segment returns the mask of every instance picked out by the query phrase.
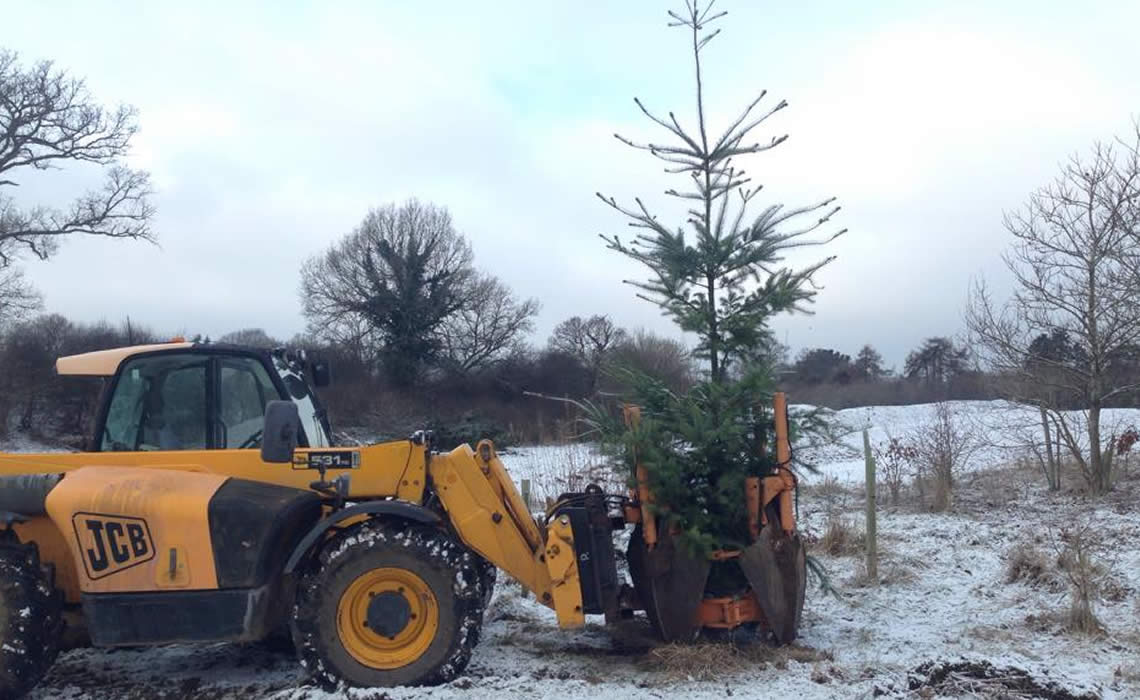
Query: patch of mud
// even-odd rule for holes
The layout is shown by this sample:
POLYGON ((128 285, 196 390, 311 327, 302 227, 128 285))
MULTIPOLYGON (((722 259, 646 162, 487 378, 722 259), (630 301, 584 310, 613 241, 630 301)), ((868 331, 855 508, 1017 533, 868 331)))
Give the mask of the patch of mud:
POLYGON ((1099 700, 1099 695, 1092 692, 1074 692, 1050 680, 1041 680, 1018 668, 996 666, 986 661, 972 661, 962 660, 954 662, 934 661, 923 663, 908 674, 908 688, 922 697, 931 697, 938 695, 953 697, 974 696, 1008 698, 1032 698, 1044 700, 1099 700))
POLYGON ((209 645, 174 645, 149 648, 93 649, 75 649, 61 654, 38 688, 32 691, 29 700, 44 698, 81 698, 88 700, 217 700, 244 697, 264 697, 278 691, 295 687, 300 679, 294 654, 277 652, 257 645, 213 644, 209 645))

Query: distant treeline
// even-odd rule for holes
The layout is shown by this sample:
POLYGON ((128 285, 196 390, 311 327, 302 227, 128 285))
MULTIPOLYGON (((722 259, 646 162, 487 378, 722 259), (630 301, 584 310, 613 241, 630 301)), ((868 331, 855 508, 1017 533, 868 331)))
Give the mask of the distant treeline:
MULTIPOLYGON (((426 367, 412 385, 394 380, 377 358, 358 353, 359 348, 323 342, 302 334, 288 340, 272 338, 260 329, 239 330, 214 339, 203 337, 188 338, 199 342, 233 343, 268 348, 283 346, 300 347, 331 362, 333 383, 319 392, 341 439, 403 437, 425 427, 436 431, 440 444, 451 445, 487 436, 512 443, 574 438, 575 434, 575 406, 562 400, 623 392, 621 374, 609 370, 618 366, 655 375, 676 391, 684 391, 692 380, 694 371, 687 348, 678 341, 642 331, 626 332, 601 315, 588 318, 573 317, 560 324, 542 348, 518 344, 496 361, 466 368, 443 362, 426 367)), ((56 357, 101 349, 169 340, 173 336, 127 322, 119 324, 73 322, 58 314, 47 314, 10 326, 0 337, 0 429, 6 434, 14 431, 80 448, 91 434, 103 380, 57 376, 53 367, 56 357)))
MULTIPOLYGON (((654 375, 675 391, 685 391, 697 377, 691 352, 679 341, 644 331, 626 331, 604 316, 572 317, 558 325, 543 346, 518 343, 495 361, 466 368, 442 362, 426 367, 412 386, 392 380, 377 357, 359 353, 359 347, 324 342, 302 334, 288 340, 273 338, 260 329, 242 329, 214 339, 199 337, 194 340, 266 347, 295 346, 330 360, 333 370, 333 383, 320 394, 342 439, 399 438, 424 427, 436 431, 442 446, 489 437, 506 442, 534 442, 575 438, 580 432, 575 405, 564 401, 620 396, 626 388, 623 378, 628 370, 654 375)), ((56 376, 53 362, 60 356, 119 346, 165 341, 173 336, 131 323, 75 323, 58 314, 47 314, 11 326, 0 337, 0 428, 80 447, 91 432, 103 380, 56 376)), ((901 372, 885 368, 880 354, 868 344, 852 357, 832 349, 814 348, 778 362, 781 386, 795 401, 838 409, 858 406, 926 403, 950 399, 990 399, 1009 394, 1003 378, 977 370, 967 349, 944 337, 934 337, 910 353, 901 372)), ((1139 352, 1120 362, 1118 372, 1140 374, 1139 352)), ((1116 406, 1140 406, 1136 391, 1116 396, 1116 406)))
MULTIPOLYGON (((1027 381, 1021 373, 983 371, 968 347, 957 343, 949 337, 930 337, 909 353, 901 371, 885 368, 880 354, 870 345, 864 345, 853 358, 834 349, 817 348, 802 350, 793 361, 782 363, 781 385, 799 402, 838 409, 872 405, 904 405, 952 400, 984 400, 1032 395, 1032 389, 1014 386, 1027 381)), ((1058 365, 1079 368, 1082 362, 1079 350, 1063 331, 1055 330, 1034 339, 1032 343, 1036 356, 1052 358, 1058 365)), ((1106 380, 1117 386, 1132 385, 1140 374, 1140 347, 1114 354, 1106 380)), ((1140 391, 1120 391, 1106 403, 1106 407, 1140 407, 1140 391)), ((1069 394, 1055 390, 1054 402, 1064 409, 1079 409, 1084 405, 1081 393, 1073 389, 1069 394)))

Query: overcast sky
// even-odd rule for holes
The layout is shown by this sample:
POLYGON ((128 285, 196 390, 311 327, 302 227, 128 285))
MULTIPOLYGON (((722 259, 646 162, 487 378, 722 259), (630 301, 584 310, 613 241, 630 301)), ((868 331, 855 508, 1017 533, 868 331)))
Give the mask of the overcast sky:
MULTIPOLYGON (((517 1, 264 3, 0 2, 0 45, 19 51, 25 63, 47 58, 83 77, 101 101, 137 105, 142 129, 130 160, 153 173, 160 245, 74 239, 49 263, 28 263, 27 270, 50 309, 80 320, 138 320, 160 329, 211 334, 255 326, 285 338, 304 328, 297 291, 301 264, 357 225, 369 208, 414 196, 446 206, 473 246, 477 264, 543 304, 534 339, 543 343, 553 325, 572 314, 609 313, 619 324, 673 333, 670 324, 619 280, 642 275, 635 266, 605 248, 596 234, 624 230, 624 221, 594 198, 594 191, 661 202, 669 181, 653 158, 620 145, 610 134, 660 137, 637 112, 632 96, 692 123, 692 77, 683 32, 665 27, 665 11, 681 2, 517 1)), ((870 341, 895 365, 925 336, 956 333, 970 280, 980 274, 1001 285, 1002 211, 1018 207, 1033 188, 1048 181, 1067 154, 1126 130, 1140 106, 1139 2, 767 2, 719 0, 730 16, 705 58, 712 130, 719 131, 760 88, 791 105, 769 123, 769 134, 790 133, 788 143, 745 164, 772 201, 796 204, 835 194, 844 208, 835 221, 851 231, 830 247, 839 258, 823 272, 815 316, 779 320, 779 336, 795 349, 825 345, 853 354, 870 341)), ((81 172, 28 182, 16 195, 61 202, 85 181, 81 172)))

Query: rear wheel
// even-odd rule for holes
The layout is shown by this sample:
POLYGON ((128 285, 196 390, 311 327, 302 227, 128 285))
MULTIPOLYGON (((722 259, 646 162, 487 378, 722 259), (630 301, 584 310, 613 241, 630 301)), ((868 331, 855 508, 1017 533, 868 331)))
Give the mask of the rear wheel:
POLYGON ((386 526, 370 523, 337 536, 325 547, 318 560, 318 567, 306 575, 300 584, 292 622, 292 633, 302 664, 318 682, 327 687, 343 684, 366 687, 444 683, 465 670, 482 621, 483 584, 471 552, 443 531, 420 526, 386 526))
POLYGON ((63 628, 62 607, 62 594, 54 588, 53 570, 41 567, 37 551, 34 545, 7 544, 0 546, 0 698, 18 698, 33 688, 50 668, 58 653, 63 628))

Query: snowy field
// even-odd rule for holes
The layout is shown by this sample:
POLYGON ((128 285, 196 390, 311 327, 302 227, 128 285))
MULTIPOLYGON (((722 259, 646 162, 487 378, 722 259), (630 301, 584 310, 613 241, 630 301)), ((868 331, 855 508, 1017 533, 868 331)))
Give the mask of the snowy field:
MULTIPOLYGON (((34 698, 131 700, 149 698, 324 700, 335 697, 368 698, 649 698, 678 697, 917 698, 958 697, 1139 698, 1140 687, 1140 474, 1127 472, 1113 496, 1090 502, 1068 485, 1060 494, 1047 494, 1033 469, 1012 469, 1021 430, 1030 436, 1034 415, 990 402, 954 403, 955 413, 985 436, 969 471, 958 480, 953 514, 926 514, 910 496, 900 506, 880 508, 881 586, 866 586, 858 556, 818 554, 841 597, 809 590, 800 641, 795 648, 741 650, 727 668, 676 661, 668 649, 654 649, 642 621, 610 629, 595 620, 576 633, 559 631, 552 612, 525 597, 516 585, 500 582, 486 618, 483 636, 465 676, 443 687, 376 690, 329 694, 303 684, 290 653, 230 644, 113 651, 82 649, 64 653, 34 698), (1062 628, 1068 588, 1052 568, 1031 581, 1007 582, 1007 554, 1017 545, 1029 545, 1055 563, 1062 527, 1083 527, 1094 533, 1103 591, 1093 609, 1107 630, 1095 637, 1075 636, 1062 628)), ((820 537, 833 519, 861 527, 863 463, 849 451, 862 443, 858 431, 869 425, 873 443, 907 435, 933 416, 932 406, 849 409, 836 417, 850 429, 842 445, 802 452, 820 466, 821 474, 810 478, 801 498, 801 522, 810 541, 820 537)), ((598 460, 585 446, 520 448, 502 456, 517 480, 529 479, 536 500, 585 485, 577 475, 598 460)), ((1106 419, 1106 434, 1116 425, 1140 424, 1140 411, 1113 411, 1106 419)))
MULTIPOLYGON (((862 453, 862 429, 867 428, 872 445, 880 445, 892 438, 907 439, 935 419, 936 404, 908 406, 884 406, 847 409, 833 414, 841 438, 838 444, 806 450, 801 456, 820 466, 823 477, 833 477, 842 482, 863 484, 865 468, 862 453)), ((947 404, 959 429, 970 434, 973 443, 970 464, 975 470, 1011 464, 1027 453, 1027 446, 1041 442, 1041 417, 1036 409, 1003 401, 955 401, 947 404)), ((1101 414, 1101 432, 1105 441, 1131 427, 1140 428, 1140 409, 1104 409, 1101 414)), ((1080 434, 1086 424, 1083 412, 1066 412, 1066 418, 1075 434, 1080 434)), ((808 476, 808 481, 818 481, 819 477, 808 476)))

